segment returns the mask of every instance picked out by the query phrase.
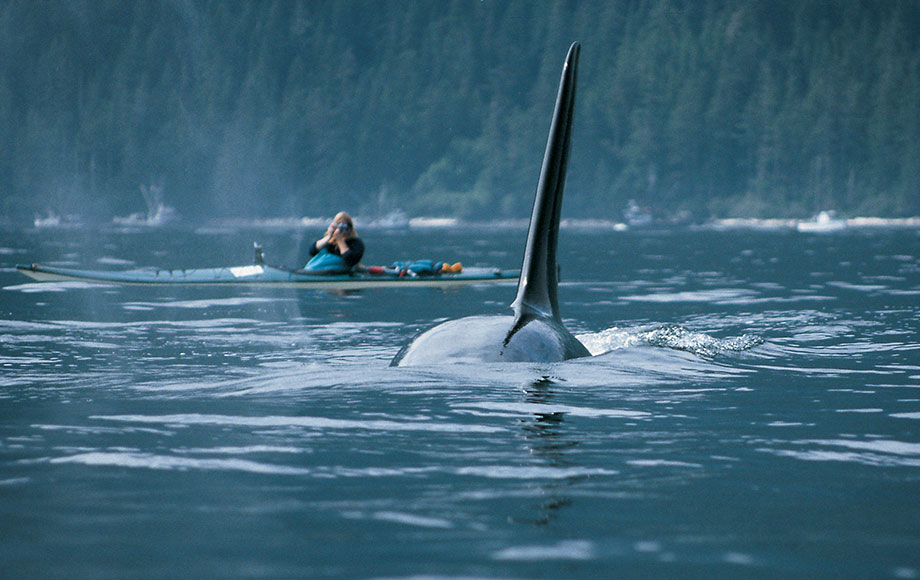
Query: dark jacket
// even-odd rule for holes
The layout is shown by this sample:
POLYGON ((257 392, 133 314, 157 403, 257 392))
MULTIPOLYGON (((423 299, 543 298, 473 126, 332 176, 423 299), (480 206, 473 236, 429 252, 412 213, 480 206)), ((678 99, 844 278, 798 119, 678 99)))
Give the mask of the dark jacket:
MULTIPOLYGON (((349 268, 353 267, 359 263, 364 253, 365 247, 363 241, 357 237, 344 240, 349 249, 344 253, 340 253, 339 248, 334 244, 327 244, 325 247, 330 254, 341 256, 349 268)), ((316 255, 319 251, 316 246, 316 241, 310 246, 309 254, 311 257, 316 255)))

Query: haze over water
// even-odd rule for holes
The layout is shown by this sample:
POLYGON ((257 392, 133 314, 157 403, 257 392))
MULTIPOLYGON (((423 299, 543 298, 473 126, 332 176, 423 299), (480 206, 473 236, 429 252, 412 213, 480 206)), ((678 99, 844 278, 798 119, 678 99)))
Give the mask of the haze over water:
MULTIPOLYGON (((301 237, 317 237, 321 231, 171 228, 0 230, 0 567, 9 578, 920 578, 920 232, 916 229, 851 229, 824 235, 782 230, 562 231, 560 304, 568 325, 597 356, 563 363, 388 368, 389 361, 415 333, 442 319, 482 313, 507 313, 514 286, 376 290, 341 295, 293 289, 116 287, 79 283, 32 283, 13 269, 15 263, 40 262, 114 269, 139 266, 196 267, 246 264, 257 238, 269 262, 296 265, 301 237)), ((526 231, 520 228, 364 231, 367 265, 417 257, 518 269, 526 231)))

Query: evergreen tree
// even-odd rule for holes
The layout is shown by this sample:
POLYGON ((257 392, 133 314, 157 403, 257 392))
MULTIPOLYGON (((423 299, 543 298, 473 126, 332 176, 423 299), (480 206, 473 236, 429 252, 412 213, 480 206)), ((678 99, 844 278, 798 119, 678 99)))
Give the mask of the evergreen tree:
POLYGON ((377 209, 379 192, 386 190, 390 203, 416 213, 441 213, 472 217, 526 217, 537 176, 563 52, 572 40, 582 41, 583 53, 572 161, 566 215, 617 218, 630 198, 665 213, 686 209, 697 215, 799 215, 832 208, 845 213, 913 214, 920 212, 920 36, 920 5, 914 0, 702 0, 568 0, 554 3, 439 1, 357 3, 334 0, 200 0, 126 3, 116 0, 9 0, 0 4, 0 207, 5 218, 31 219, 35 213, 88 211, 103 220, 142 209, 138 185, 161 184, 167 202, 189 218, 237 214, 251 216, 377 209))

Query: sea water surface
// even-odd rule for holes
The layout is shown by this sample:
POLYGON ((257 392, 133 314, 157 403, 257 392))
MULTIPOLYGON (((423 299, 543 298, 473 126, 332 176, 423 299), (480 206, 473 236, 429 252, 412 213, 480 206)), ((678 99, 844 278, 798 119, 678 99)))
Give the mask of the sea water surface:
MULTIPOLYGON (((560 304, 567 324, 596 356, 562 363, 389 368, 391 357, 419 331, 447 318, 508 311, 514 286, 371 290, 340 294, 295 289, 151 287, 32 282, 14 270, 15 263, 40 262, 101 268, 222 266, 248 263, 253 239, 262 241, 268 262, 294 264, 302 238, 321 234, 307 230, 178 227, 169 229, 0 230, 0 576, 7 578, 226 578, 502 578, 920 578, 920 231, 913 229, 854 229, 822 235, 783 230, 562 230, 560 304)), ((519 228, 364 231, 368 265, 422 257, 517 269, 526 232, 519 228)))

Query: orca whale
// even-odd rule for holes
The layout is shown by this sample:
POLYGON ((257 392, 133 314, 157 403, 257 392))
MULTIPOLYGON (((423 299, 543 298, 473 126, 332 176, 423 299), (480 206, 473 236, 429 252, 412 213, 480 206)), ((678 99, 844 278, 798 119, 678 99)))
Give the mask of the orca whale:
POLYGON ((516 298, 511 304, 514 314, 473 316, 445 322, 419 335, 396 355, 390 366, 421 365, 479 362, 552 362, 590 355, 587 349, 564 327, 559 311, 557 294, 558 274, 556 255, 561 208, 570 146, 580 45, 577 41, 570 47, 564 64, 532 212, 516 298))

